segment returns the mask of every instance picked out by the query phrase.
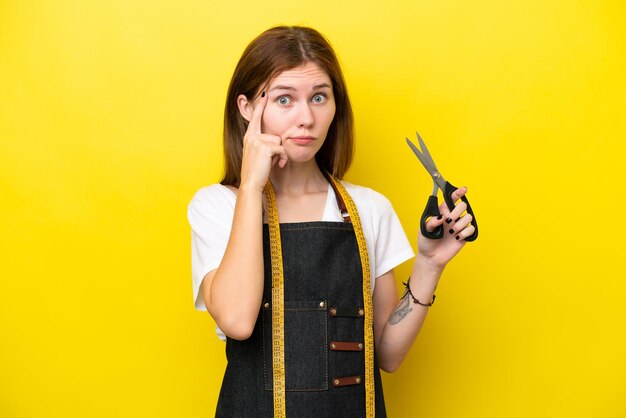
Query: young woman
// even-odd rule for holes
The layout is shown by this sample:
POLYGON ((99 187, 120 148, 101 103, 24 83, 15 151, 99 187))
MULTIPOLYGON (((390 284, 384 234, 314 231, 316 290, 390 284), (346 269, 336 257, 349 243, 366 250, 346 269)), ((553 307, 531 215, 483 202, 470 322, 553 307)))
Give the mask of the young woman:
MULTIPOLYGON (((339 64, 329 43, 315 30, 303 27, 275 27, 261 34, 245 49, 232 78, 226 101, 224 132, 225 173, 221 183, 199 189, 188 206, 188 216, 192 229, 192 266, 195 307, 209 312, 218 325, 218 333, 226 342, 227 366, 217 407, 217 417, 343 417, 386 416, 379 370, 395 371, 406 355, 422 326, 444 267, 457 254, 474 230, 462 200, 451 213, 444 203, 440 206, 441 216, 427 221, 429 231, 443 224, 450 233, 440 240, 427 239, 418 232, 418 252, 405 294, 398 302, 394 267, 415 256, 390 203, 381 193, 341 181, 351 162, 353 151, 353 122, 351 106, 339 64)), ((462 186, 452 197, 457 202, 468 190, 462 186)))

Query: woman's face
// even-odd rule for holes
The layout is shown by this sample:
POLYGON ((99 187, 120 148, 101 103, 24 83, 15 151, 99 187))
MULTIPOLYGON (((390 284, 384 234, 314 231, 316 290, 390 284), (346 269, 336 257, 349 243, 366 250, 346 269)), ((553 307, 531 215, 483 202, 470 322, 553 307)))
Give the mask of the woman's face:
POLYGON ((322 146, 326 138, 327 133, 335 114, 335 102, 331 81, 327 73, 315 64, 308 63, 301 66, 282 72, 271 81, 266 91, 269 95, 268 101, 263 113, 262 122, 262 133, 280 136, 290 163, 309 162, 322 146))

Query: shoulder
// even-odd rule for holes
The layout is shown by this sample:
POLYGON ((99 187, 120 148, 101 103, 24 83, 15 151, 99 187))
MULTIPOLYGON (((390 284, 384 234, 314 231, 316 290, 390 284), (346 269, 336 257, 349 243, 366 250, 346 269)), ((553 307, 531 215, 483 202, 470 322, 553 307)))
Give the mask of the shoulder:
POLYGON ((367 244, 370 257, 372 280, 381 276, 403 262, 414 256, 412 249, 396 213, 389 199, 381 193, 367 187, 355 185, 342 181, 342 183, 354 201, 358 211, 367 244))
POLYGON ((378 212, 383 212, 389 210, 392 206, 390 201, 381 193, 370 188, 354 184, 341 180, 342 183, 360 211, 362 210, 378 212))
POLYGON ((236 198, 235 193, 229 188, 218 183, 219 184, 214 184, 203 187, 196 191, 189 203, 189 206, 195 205, 200 206, 210 205, 229 202, 234 202, 236 198))
POLYGON ((236 196, 233 190, 220 184, 214 184, 200 188, 195 192, 188 205, 188 213, 190 217, 222 214, 234 211, 236 196))

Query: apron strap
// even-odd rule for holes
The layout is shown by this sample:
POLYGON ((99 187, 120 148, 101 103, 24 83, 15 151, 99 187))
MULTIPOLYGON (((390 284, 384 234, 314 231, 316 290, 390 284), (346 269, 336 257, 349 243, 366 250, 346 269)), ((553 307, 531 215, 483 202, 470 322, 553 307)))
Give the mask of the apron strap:
POLYGON ((321 170, 323 175, 327 180, 332 188, 334 192, 340 212, 344 222, 351 223, 352 221, 346 205, 335 183, 331 178, 331 174, 325 170, 321 170))

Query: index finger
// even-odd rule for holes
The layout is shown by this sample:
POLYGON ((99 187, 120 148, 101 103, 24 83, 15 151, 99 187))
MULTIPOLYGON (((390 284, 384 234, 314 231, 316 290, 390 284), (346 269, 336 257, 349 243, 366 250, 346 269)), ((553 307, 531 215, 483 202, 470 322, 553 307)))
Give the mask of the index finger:
POLYGON ((268 100, 268 94, 264 91, 258 99, 254 106, 253 111, 248 128, 249 132, 257 134, 261 134, 261 126, 262 116, 268 100))
MULTIPOLYGON (((467 187, 463 186, 453 191, 451 195, 450 194, 452 201, 456 205, 461 198, 467 193, 467 187)), ((440 213, 445 214, 443 215, 448 216, 451 211, 451 210, 448 206, 444 198, 444 202, 441 203, 439 207, 440 213)), ((454 208, 453 206, 452 211, 454 208)))
POLYGON ((463 186, 454 191, 451 195, 452 200, 455 202, 457 202, 463 196, 467 193, 467 187, 463 186))

